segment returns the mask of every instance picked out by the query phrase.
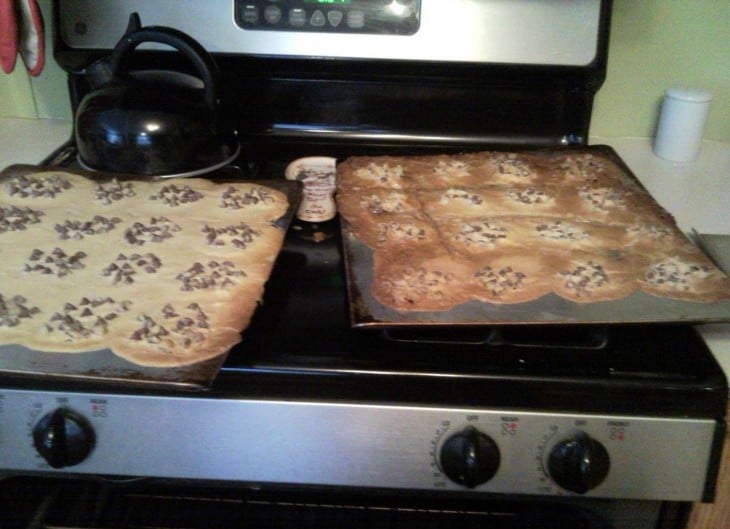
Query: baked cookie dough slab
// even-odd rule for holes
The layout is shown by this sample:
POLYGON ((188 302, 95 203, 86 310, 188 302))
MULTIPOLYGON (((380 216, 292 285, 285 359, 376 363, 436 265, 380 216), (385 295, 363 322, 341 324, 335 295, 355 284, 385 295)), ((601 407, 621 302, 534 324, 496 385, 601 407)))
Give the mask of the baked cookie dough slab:
POLYGON ((524 325, 564 325, 679 322, 686 323, 721 322, 730 321, 730 300, 711 303, 699 303, 678 299, 669 299, 638 291, 620 299, 596 302, 575 302, 552 293, 528 301, 512 303, 487 302, 472 300, 457 305, 447 310, 419 311, 399 311, 386 306, 375 298, 371 289, 373 279, 374 251, 353 235, 343 231, 351 326, 360 329, 383 329, 425 327, 442 327, 446 333, 451 326, 473 327, 478 326, 524 325))
POLYGON ((239 343, 261 297, 301 194, 301 183, 283 180, 212 182, 204 179, 144 180, 123 175, 110 176, 87 172, 19 165, 0 171, 0 335, 0 371, 21 375, 66 378, 138 385, 166 385, 203 389, 211 384, 230 349, 239 343))

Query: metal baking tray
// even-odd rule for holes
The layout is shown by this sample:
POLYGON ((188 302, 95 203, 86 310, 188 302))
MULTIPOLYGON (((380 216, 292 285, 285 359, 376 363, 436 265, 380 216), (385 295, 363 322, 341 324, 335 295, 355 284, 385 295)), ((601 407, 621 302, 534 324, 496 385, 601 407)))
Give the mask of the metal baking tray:
MULTIPOLYGON (((164 387, 191 390, 205 390, 212 384, 228 354, 223 354, 207 360, 186 366, 174 367, 154 367, 142 366, 120 358, 109 349, 78 353, 37 351, 17 344, 0 345, 0 373, 49 379, 62 379, 130 386, 164 387)), ((276 221, 277 225, 287 230, 301 199, 302 183, 295 181, 282 180, 255 180, 255 183, 270 187, 286 194, 289 202, 286 214, 276 221)), ((4 179, 33 172, 54 170, 47 167, 27 165, 13 165, 0 172, 0 183, 4 179)), ((141 180, 141 176, 98 173, 80 170, 58 169, 60 171, 78 174, 99 181, 108 180, 112 178, 141 180)), ((246 181, 231 176, 231 172, 226 172, 224 181, 246 181)))
MULTIPOLYGON (((564 299, 553 292, 533 301, 510 304, 495 304, 478 301, 465 302, 449 310, 428 312, 409 311, 401 312, 385 306, 373 297, 370 289, 373 279, 373 250, 354 235, 347 222, 342 220, 343 250, 349 300, 350 321, 353 328, 377 329, 434 326, 557 325, 651 323, 707 323, 730 322, 730 301, 710 303, 698 303, 664 298, 638 291, 622 299, 589 303, 578 303, 564 299)), ((576 153, 592 153, 605 156, 617 164, 638 186, 643 187, 630 170, 609 146, 591 146, 571 149, 576 153)))

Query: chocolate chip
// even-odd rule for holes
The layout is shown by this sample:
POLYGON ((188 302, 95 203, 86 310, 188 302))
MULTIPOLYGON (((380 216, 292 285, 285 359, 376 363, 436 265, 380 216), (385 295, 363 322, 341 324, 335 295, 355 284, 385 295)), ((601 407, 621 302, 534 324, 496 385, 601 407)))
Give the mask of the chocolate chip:
POLYGON ((5 184, 6 191, 12 196, 18 196, 22 198, 54 198, 59 194, 73 187, 67 177, 61 174, 54 174, 24 175, 17 176, 8 180, 5 184))
POLYGON ((188 185, 181 187, 173 184, 162 187, 156 194, 147 197, 151 200, 158 200, 170 207, 177 207, 183 204, 195 202, 202 199, 205 195, 193 189, 188 185))

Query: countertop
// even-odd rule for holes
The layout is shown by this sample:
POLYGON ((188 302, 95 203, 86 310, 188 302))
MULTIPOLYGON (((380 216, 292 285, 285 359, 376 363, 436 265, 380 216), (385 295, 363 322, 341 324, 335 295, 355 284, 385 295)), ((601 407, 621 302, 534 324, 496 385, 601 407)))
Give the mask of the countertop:
MULTIPOLYGON (((695 230, 700 233, 730 235, 730 157, 730 142, 703 141, 698 161, 686 163, 670 162, 659 158, 653 154, 651 140, 647 138, 591 138, 591 144, 606 144, 612 146, 656 200, 674 216, 680 228, 687 233, 695 230)), ((697 327, 730 379, 730 324, 710 324, 697 327)))
MULTIPOLYGON (((658 202, 674 216, 680 228, 687 233, 693 230, 701 233, 730 234, 730 142, 703 141, 698 161, 686 163, 670 162, 656 157, 652 151, 650 138, 614 138, 592 137, 589 143, 608 145, 614 149, 658 202)), ((63 120, 33 120, 0 118, 0 169, 15 163, 38 163, 71 136, 71 122, 63 120)), ((697 327, 701 334, 726 372, 730 377, 730 324, 712 324, 697 327)))

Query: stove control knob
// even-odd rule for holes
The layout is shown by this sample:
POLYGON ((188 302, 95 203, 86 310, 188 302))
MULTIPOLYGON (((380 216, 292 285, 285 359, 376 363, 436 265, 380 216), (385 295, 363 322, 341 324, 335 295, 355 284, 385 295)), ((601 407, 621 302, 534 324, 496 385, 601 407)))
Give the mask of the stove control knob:
POLYGON ((42 417, 33 429, 33 439, 35 448, 52 467, 59 468, 76 465, 84 460, 94 448, 95 440, 94 432, 88 421, 81 415, 67 408, 58 408, 42 417))
POLYGON ((572 437, 561 441, 553 447, 548 457, 548 471, 557 484, 565 489, 579 494, 583 494, 599 485, 606 477, 609 471, 610 463, 610 457, 605 447, 598 441, 584 433, 580 433, 572 437))
POLYGON ((448 438, 442 446, 440 453, 440 462, 442 470, 449 478, 455 482, 470 488, 475 487, 490 480, 496 473, 500 463, 500 453, 497 445, 491 437, 470 426, 448 438))

